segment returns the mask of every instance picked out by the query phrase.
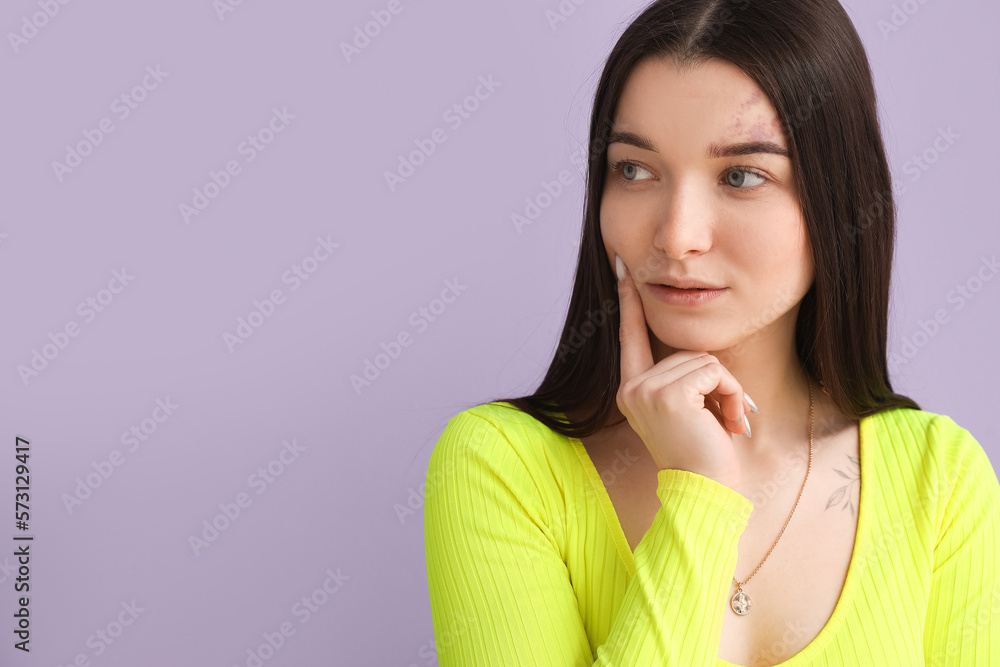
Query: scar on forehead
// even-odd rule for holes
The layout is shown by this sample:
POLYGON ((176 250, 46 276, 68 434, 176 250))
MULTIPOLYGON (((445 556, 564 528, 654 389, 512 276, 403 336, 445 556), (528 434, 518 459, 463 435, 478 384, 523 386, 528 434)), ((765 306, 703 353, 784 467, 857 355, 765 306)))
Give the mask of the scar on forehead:
MULTIPOLYGON (((734 121, 730 124, 728 129, 733 132, 742 133, 744 121, 744 116, 750 108, 757 104, 763 99, 763 93, 759 90, 754 90, 751 94, 745 101, 741 103, 737 111, 737 115, 734 121)), ((756 125, 751 130, 754 134, 753 140, 759 140, 761 131, 756 125)))
POLYGON ((737 117, 728 127, 728 132, 736 136, 748 135, 748 141, 769 141, 780 142, 785 136, 782 124, 777 118, 773 117, 769 119, 757 118, 746 129, 743 117, 737 117))
POLYGON ((766 115, 764 111, 750 109, 765 99, 763 92, 758 89, 752 92, 739 106, 735 118, 728 126, 728 131, 738 136, 748 133, 750 141, 775 141, 780 142, 785 136, 783 125, 776 116, 766 115), (748 130, 745 125, 745 117, 752 115, 753 119, 748 130))
POLYGON ((771 133, 769 129, 770 123, 766 123, 761 120, 759 120, 754 123, 750 129, 750 141, 765 141, 772 140, 771 133))
POLYGON ((748 99, 741 104, 739 108, 739 112, 743 112, 750 107, 758 103, 762 98, 762 94, 760 90, 755 90, 748 99))

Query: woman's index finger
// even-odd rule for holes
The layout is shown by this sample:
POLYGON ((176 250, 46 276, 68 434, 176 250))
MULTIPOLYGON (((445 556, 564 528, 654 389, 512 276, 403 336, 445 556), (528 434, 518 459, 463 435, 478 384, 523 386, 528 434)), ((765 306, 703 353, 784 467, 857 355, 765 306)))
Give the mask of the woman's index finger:
POLYGON ((622 260, 616 254, 616 269, 620 278, 618 283, 620 330, 621 364, 621 381, 623 382, 652 368, 653 360, 642 303, 636 286, 622 260), (624 280, 620 277, 624 274, 624 280))

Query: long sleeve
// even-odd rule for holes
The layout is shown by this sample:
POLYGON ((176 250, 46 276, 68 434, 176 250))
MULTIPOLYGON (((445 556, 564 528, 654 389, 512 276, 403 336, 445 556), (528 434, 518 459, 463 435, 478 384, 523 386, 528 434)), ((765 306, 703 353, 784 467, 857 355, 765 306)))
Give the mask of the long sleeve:
POLYGON ((428 584, 438 657, 441 667, 474 667, 494 665, 536 665, 548 667, 664 665, 686 667, 716 664, 726 597, 736 561, 739 540, 754 504, 733 490, 699 474, 673 469, 659 471, 657 493, 662 505, 635 552, 636 567, 606 640, 592 656, 568 568, 561 553, 566 526, 558 511, 559 490, 543 487, 544 476, 516 452, 502 430, 481 417, 463 411, 451 419, 433 451, 428 467, 424 512, 428 584))
POLYGON ((598 648, 596 666, 617 665, 709 666, 717 663, 726 600, 737 559, 737 547, 753 507, 751 501, 723 484, 686 470, 666 469, 658 472, 657 494, 662 504, 646 534, 635 549, 636 574, 628 584, 619 615, 615 619, 605 643, 598 648))
POLYGON ((1000 484, 984 450, 968 431, 957 426, 948 418, 942 418, 935 428, 948 462, 939 485, 942 495, 937 506, 938 539, 934 551, 934 568, 924 635, 926 665, 957 665, 972 667, 1000 666, 1000 484))

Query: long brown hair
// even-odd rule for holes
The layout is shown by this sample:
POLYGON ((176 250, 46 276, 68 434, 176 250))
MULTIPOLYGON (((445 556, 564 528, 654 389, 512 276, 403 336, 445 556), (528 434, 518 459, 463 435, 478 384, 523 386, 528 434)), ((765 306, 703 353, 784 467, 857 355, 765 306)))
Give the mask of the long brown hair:
POLYGON ((631 71, 643 58, 674 57, 680 66, 714 58, 734 64, 756 82, 776 110, 785 133, 815 267, 815 281, 802 300, 796 321, 795 350, 807 374, 820 381, 840 411, 851 420, 897 407, 920 408, 911 398, 892 392, 886 358, 887 323, 896 217, 890 175, 877 118, 875 89, 863 44, 838 0, 658 0, 647 7, 626 29, 609 55, 597 88, 590 127, 585 209, 577 272, 565 324, 554 358, 539 388, 529 396, 495 399, 508 402, 563 435, 581 438, 603 429, 614 411, 620 378, 619 324, 616 277, 608 264, 599 225, 600 204, 606 172, 607 142, 617 103, 631 71), (577 416, 564 420, 556 414, 577 416))

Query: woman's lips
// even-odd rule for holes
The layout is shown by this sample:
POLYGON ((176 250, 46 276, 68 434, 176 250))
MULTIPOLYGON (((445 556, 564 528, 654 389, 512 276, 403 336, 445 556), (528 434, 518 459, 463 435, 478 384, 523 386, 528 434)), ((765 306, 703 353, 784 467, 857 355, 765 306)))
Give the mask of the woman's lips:
POLYGON ((723 295, 728 288, 697 288, 683 289, 664 285, 648 284, 648 287, 654 296, 666 303, 673 305, 686 306, 695 306, 710 302, 723 295))

